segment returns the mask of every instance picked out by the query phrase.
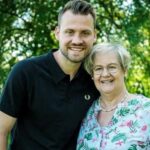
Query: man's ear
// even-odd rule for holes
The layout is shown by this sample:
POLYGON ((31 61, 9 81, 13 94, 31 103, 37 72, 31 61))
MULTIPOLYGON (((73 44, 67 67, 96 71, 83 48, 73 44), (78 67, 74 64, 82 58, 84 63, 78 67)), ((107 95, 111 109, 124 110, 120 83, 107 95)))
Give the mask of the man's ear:
POLYGON ((59 36, 60 30, 59 26, 56 26, 54 33, 55 33, 55 37, 58 41, 59 40, 59 36))

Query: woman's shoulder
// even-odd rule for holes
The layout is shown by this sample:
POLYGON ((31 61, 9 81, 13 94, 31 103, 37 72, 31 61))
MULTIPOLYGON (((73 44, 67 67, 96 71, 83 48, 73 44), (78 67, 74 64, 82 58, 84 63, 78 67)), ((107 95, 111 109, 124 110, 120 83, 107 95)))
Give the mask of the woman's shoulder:
POLYGON ((87 116, 91 116, 92 115, 96 112, 99 111, 100 107, 99 106, 99 100, 98 99, 94 101, 89 109, 87 113, 87 116))
POLYGON ((85 117, 82 122, 83 122, 84 125, 84 123, 88 124, 92 124, 93 123, 92 120, 95 120, 95 116, 99 110, 100 108, 99 109, 99 104, 98 100, 95 100, 89 109, 85 117), (91 120, 90 122, 88 121, 91 120))
POLYGON ((138 106, 146 110, 149 110, 150 112, 150 98, 147 97, 141 94, 130 94, 130 96, 129 105, 138 106))

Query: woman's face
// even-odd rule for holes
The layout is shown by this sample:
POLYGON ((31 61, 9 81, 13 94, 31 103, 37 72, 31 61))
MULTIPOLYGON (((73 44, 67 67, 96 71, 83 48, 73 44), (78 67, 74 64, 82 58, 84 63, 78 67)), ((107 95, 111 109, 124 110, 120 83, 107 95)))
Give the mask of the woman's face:
POLYGON ((119 92, 120 90, 124 88, 124 77, 125 73, 122 68, 120 63, 117 57, 117 54, 113 52, 108 52, 104 53, 98 53, 95 55, 93 71, 93 79, 96 87, 101 94, 106 94, 119 92))

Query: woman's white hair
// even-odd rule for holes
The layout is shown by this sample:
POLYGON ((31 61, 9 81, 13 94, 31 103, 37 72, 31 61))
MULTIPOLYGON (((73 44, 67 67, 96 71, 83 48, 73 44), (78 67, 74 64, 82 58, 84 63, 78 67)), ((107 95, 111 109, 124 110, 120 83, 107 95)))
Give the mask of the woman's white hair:
POLYGON ((91 75, 93 74, 93 68, 95 56, 98 53, 102 53, 115 52, 113 53, 117 54, 118 60, 121 66, 124 71, 128 70, 129 66, 131 62, 131 58, 130 53, 126 50, 128 49, 124 48, 121 44, 115 43, 99 43, 95 45, 94 45, 92 50, 90 54, 86 59, 84 65, 87 72, 91 75))

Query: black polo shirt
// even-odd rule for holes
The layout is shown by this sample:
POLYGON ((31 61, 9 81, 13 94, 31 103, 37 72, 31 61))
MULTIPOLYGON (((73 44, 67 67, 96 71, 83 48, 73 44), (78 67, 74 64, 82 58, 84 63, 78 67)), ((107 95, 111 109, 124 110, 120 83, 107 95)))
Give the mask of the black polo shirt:
POLYGON ((97 98, 98 94, 91 78, 85 71, 81 66, 78 72, 72 81, 70 81, 70 77, 64 73, 56 62, 51 51, 49 53, 41 56, 24 60, 16 64, 13 68, 9 76, 5 87, 1 97, 0 110, 9 115, 18 118, 16 125, 13 131, 13 138, 11 146, 11 150, 74 150, 76 145, 76 140, 79 127, 81 121, 85 115, 89 107, 96 98, 97 98))

